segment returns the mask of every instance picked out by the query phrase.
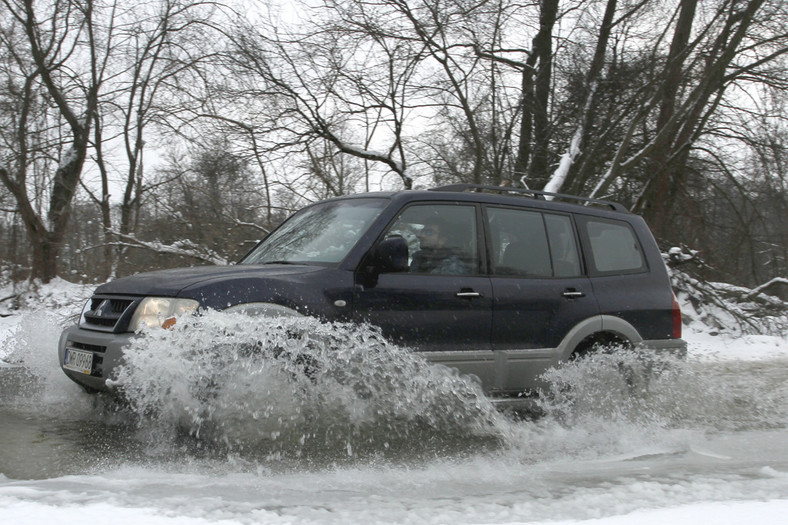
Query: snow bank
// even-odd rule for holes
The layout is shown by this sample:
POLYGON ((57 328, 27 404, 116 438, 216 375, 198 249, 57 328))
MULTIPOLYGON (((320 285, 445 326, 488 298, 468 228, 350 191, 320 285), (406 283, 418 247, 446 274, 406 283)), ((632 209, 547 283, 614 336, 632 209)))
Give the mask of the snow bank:
MULTIPOLYGON (((508 525, 666 525, 693 525, 701 523, 712 523, 716 525, 741 525, 752 523, 763 525, 780 525, 785 523, 785 517, 788 513, 788 499, 762 502, 735 502, 701 503, 657 510, 641 510, 622 515, 586 520, 554 520, 499 522, 508 525)), ((0 505, 3 509, 0 519, 0 525, 48 525, 53 523, 70 524, 110 521, 114 525, 136 525, 142 523, 149 525, 237 525, 248 520, 178 516, 163 512, 154 508, 129 508, 110 503, 95 503, 78 506, 48 505, 32 501, 6 500, 0 497, 0 505)), ((276 524, 294 524, 293 516, 282 517, 274 511, 261 510, 255 512, 255 523, 276 524)), ((450 518, 438 515, 423 523, 452 523, 450 518)), ((316 518, 296 521, 303 524, 317 524, 322 522, 316 518)), ((391 516, 391 520, 382 523, 406 523, 398 520, 405 516, 391 516)), ((474 518, 468 515, 469 524, 474 518)), ((492 523, 488 521, 480 521, 476 523, 492 523)))

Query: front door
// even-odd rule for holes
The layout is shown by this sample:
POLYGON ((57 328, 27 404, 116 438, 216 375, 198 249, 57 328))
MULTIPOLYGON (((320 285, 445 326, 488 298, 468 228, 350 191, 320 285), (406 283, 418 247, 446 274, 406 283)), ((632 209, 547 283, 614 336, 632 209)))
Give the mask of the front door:
POLYGON ((492 344, 496 361, 496 389, 502 391, 519 391, 537 385, 537 377, 548 368, 557 364, 560 357, 555 349, 571 328, 582 321, 598 314, 598 307, 588 278, 584 276, 577 246, 577 238, 570 216, 509 208, 490 207, 485 211, 491 239, 491 278, 493 290, 493 319, 492 344))
POLYGON ((478 232, 477 207, 473 205, 418 203, 405 208, 382 237, 403 236, 409 243, 409 270, 404 272, 379 274, 371 283, 368 279, 358 278, 353 301, 355 320, 378 326, 389 340, 422 353, 428 360, 457 368, 461 373, 475 375, 487 389, 492 385, 494 374, 490 338, 492 323, 492 289, 489 277, 482 274, 478 232))

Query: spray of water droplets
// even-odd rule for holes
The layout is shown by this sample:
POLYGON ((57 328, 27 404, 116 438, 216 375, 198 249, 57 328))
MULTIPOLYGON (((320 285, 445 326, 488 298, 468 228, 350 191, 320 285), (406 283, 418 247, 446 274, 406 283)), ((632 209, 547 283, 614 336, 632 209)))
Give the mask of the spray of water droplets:
POLYGON ((113 380, 120 402, 115 396, 86 394, 62 374, 55 359, 60 325, 42 313, 25 317, 5 344, 10 345, 2 360, 14 366, 0 370, 0 401, 5 406, 99 429, 91 435, 108 436, 103 446, 112 455, 120 447, 150 455, 152 460, 186 454, 267 463, 272 459, 329 463, 351 459, 387 458, 406 461, 484 453, 502 454, 514 461, 533 463, 576 457, 599 457, 636 450, 682 448, 690 434, 787 427, 788 367, 772 362, 682 360, 645 351, 621 350, 595 353, 547 372, 543 378, 546 386, 538 400, 540 417, 519 419, 497 412, 474 381, 449 368, 428 363, 419 354, 387 342, 377 330, 364 326, 324 323, 308 318, 259 318, 210 311, 202 316, 181 319, 174 330, 156 330, 141 334, 125 352, 125 362, 113 380))
POLYGON ((487 439, 496 434, 495 427, 500 418, 475 382, 456 374, 452 369, 427 363, 418 354, 388 343, 376 330, 363 326, 323 323, 310 318, 253 318, 243 315, 211 313, 183 320, 173 331, 152 331, 137 339, 125 354, 125 362, 114 383, 143 427, 156 435, 176 430, 231 451, 263 450, 288 455, 300 455, 311 452, 351 456, 367 450, 377 451, 414 441, 440 447, 460 437, 487 439))

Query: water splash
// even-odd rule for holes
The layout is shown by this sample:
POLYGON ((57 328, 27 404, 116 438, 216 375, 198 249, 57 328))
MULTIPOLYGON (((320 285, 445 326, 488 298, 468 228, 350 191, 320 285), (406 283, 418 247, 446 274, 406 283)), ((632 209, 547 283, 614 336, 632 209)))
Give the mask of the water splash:
POLYGON ((534 420, 510 420, 495 411, 474 382, 444 367, 428 364, 417 354, 386 342, 377 331, 366 327, 321 323, 310 319, 270 320, 214 313, 181 321, 176 330, 145 333, 128 349, 125 365, 116 380, 127 401, 120 405, 107 396, 89 396, 60 372, 55 355, 61 321, 44 313, 27 314, 5 341, 3 360, 14 367, 0 369, 0 404, 22 414, 55 419, 94 451, 97 442, 110 459, 125 450, 127 461, 160 461, 164 458, 198 458, 271 466, 276 459, 294 467, 354 460, 418 462, 426 458, 467 457, 485 453, 500 454, 512 461, 543 463, 570 457, 594 458, 653 449, 682 449, 693 434, 788 428, 788 363, 781 361, 708 361, 650 358, 635 352, 601 353, 548 372, 544 377, 548 386, 539 402, 544 416, 534 420))
POLYGON ((476 383, 443 366, 429 364, 415 353, 388 343, 376 330, 364 326, 322 323, 314 319, 250 318, 244 314, 209 313, 205 315, 182 320, 174 331, 151 331, 138 338, 125 353, 125 364, 119 371, 115 383, 144 428, 162 441, 162 433, 185 432, 194 438, 234 452, 255 451, 291 456, 318 454, 329 457, 352 456, 400 447, 424 446, 427 450, 447 446, 458 437, 486 439, 497 435, 495 428, 502 420, 476 383))
POLYGON ((611 348, 548 371, 543 377, 549 385, 540 400, 542 409, 553 417, 569 424, 591 417, 605 421, 618 421, 661 426, 667 428, 689 428, 709 430, 738 430, 750 428, 774 428, 786 425, 786 413, 782 400, 785 395, 785 373, 771 363, 743 362, 702 362, 680 358, 667 354, 656 354, 650 350, 633 350, 611 348), (773 378, 755 369, 776 369, 773 378))
POLYGON ((23 315, 12 329, 7 331, 3 346, 2 362, 7 368, 0 378, 0 402, 45 415, 66 413, 74 417, 85 417, 89 415, 92 404, 88 400, 88 396, 81 389, 73 388, 73 383, 59 370, 57 354, 57 343, 63 328, 61 324, 62 319, 55 314, 42 310, 23 315))

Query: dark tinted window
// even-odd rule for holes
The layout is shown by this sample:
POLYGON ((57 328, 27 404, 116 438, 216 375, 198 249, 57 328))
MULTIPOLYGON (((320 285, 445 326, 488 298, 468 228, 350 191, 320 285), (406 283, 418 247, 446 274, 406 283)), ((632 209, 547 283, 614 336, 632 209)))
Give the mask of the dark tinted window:
POLYGON ((586 218, 584 222, 587 235, 590 243, 592 263, 593 268, 599 273, 630 272, 645 271, 645 263, 639 242, 631 228, 626 222, 620 221, 586 218))
POLYGON ((487 214, 491 238, 493 273, 497 275, 506 275, 541 278, 554 277, 569 277, 581 275, 581 268, 575 235, 570 217, 564 215, 546 214, 533 211, 490 207, 487 214))
POLYGON ((580 276, 582 272, 580 262, 577 245, 576 238, 570 217, 563 215, 545 214, 545 222, 547 230, 554 273, 554 277, 573 277, 580 276))
POLYGON ((492 238, 493 262, 493 272, 497 275, 509 275, 533 277, 552 277, 552 271, 546 227, 541 213, 521 210, 500 208, 488 208, 488 219, 492 238))

